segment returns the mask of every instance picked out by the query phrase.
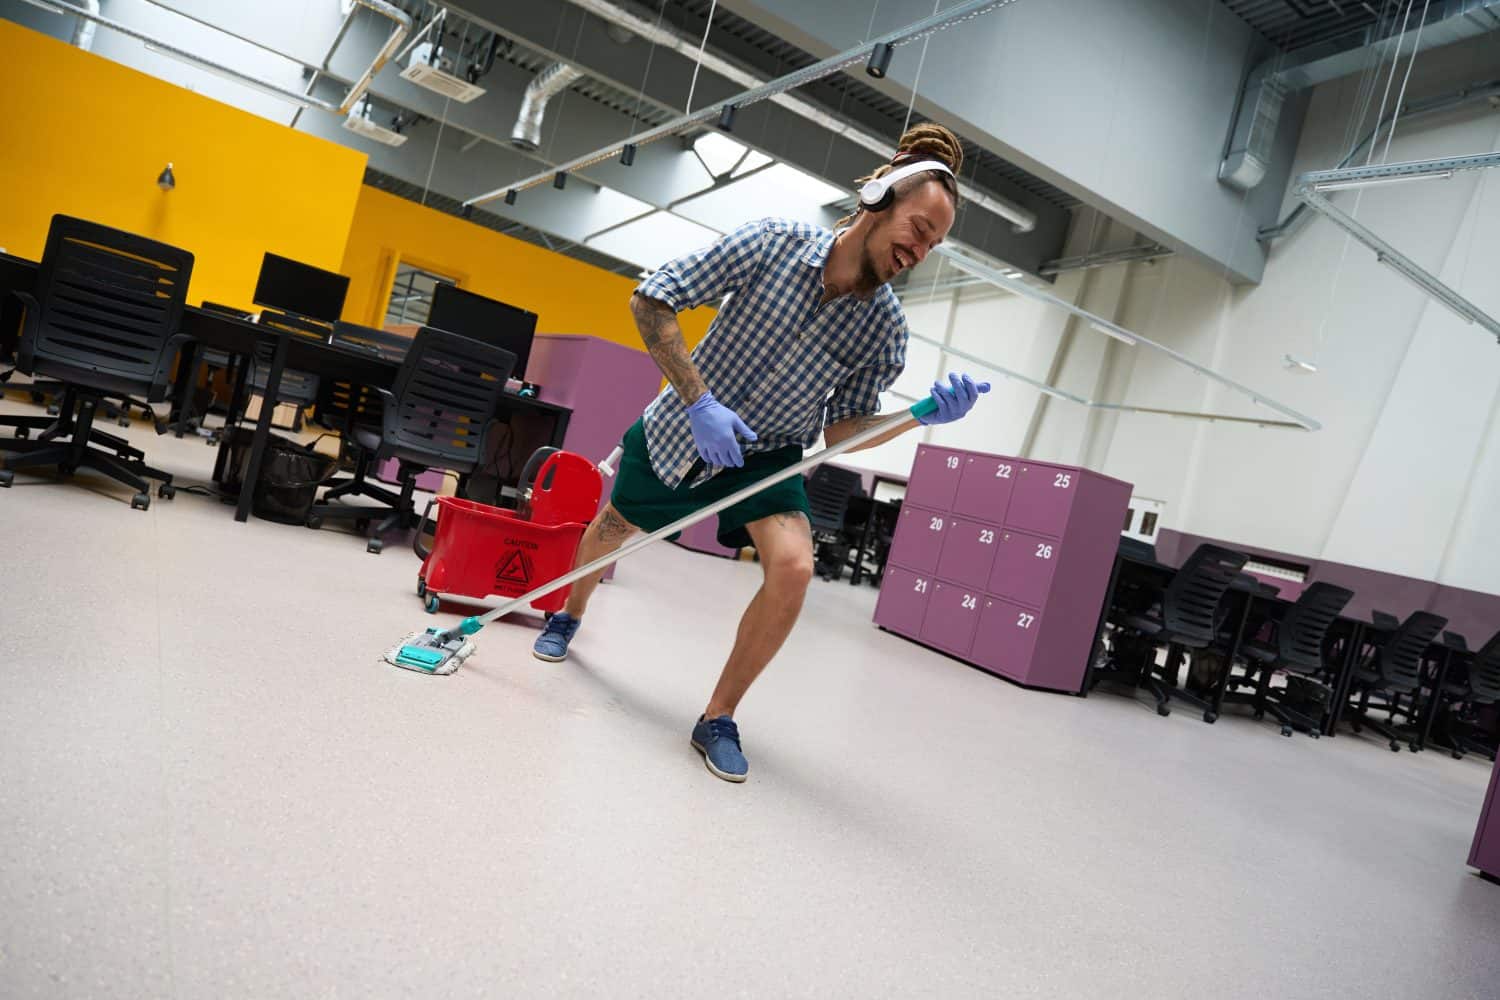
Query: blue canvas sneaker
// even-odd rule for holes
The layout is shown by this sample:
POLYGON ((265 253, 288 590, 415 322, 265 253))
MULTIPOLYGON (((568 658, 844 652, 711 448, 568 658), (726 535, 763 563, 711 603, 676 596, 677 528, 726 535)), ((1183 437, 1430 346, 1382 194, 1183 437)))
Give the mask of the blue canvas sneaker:
POLYGON ((545 661, 556 662, 564 660, 567 655, 569 645, 581 624, 581 620, 572 617, 564 612, 558 612, 548 617, 544 630, 534 643, 533 652, 534 656, 545 661))
POLYGON ((691 740, 693 747, 703 754, 708 770, 723 780, 734 782, 744 782, 748 771, 748 764, 742 752, 738 728, 732 718, 726 715, 710 719, 700 718, 693 730, 691 740))

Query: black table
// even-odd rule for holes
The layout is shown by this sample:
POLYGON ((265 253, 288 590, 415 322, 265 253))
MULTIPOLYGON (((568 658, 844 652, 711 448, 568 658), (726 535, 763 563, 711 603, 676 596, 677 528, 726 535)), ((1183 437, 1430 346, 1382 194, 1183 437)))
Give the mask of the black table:
MULTIPOLYGON (((392 388, 401 363, 389 357, 357 348, 331 344, 270 326, 263 326, 220 312, 187 305, 183 315, 181 333, 192 339, 179 358, 179 373, 193 372, 194 353, 202 345, 250 358, 261 345, 271 345, 271 361, 253 434, 249 459, 234 516, 241 523, 248 519, 266 448, 283 372, 288 368, 375 388, 392 388)), ((0 300, 15 303, 12 290, 35 294, 39 264, 22 258, 0 253, 0 300)), ((531 398, 507 395, 501 402, 501 412, 525 410, 551 414, 565 420, 572 410, 531 398)), ((174 409, 179 409, 192 389, 185 377, 180 378, 174 396, 174 409)), ((0 353, 4 353, 4 337, 14 337, 14 322, 0 323, 0 353)), ((221 478, 224 453, 222 449, 214 479, 221 478)), ((236 393, 243 390, 244 364, 236 393)), ((235 414, 238 400, 231 401, 231 418, 235 414)))

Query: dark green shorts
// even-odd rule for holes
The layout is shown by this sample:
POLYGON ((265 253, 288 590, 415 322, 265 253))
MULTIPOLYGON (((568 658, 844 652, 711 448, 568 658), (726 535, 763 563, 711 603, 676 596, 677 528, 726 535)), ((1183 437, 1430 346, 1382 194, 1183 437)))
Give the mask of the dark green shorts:
MULTIPOLYGON (((727 469, 695 488, 685 481, 674 490, 663 483, 651 467, 642 420, 638 420, 627 430, 622 442, 623 451, 611 494, 611 504, 629 523, 650 533, 801 460, 802 450, 796 446, 746 455, 743 468, 727 469)), ((793 476, 718 513, 718 542, 733 549, 753 545, 744 525, 779 513, 798 512, 811 516, 802 476, 793 476)))

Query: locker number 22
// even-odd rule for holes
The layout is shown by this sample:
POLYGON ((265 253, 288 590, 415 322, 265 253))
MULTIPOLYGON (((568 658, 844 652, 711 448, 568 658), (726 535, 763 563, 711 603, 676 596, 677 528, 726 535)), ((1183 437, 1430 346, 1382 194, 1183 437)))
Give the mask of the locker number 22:
POLYGON ((997 464, 996 478, 1004 478, 1008 479, 1012 478, 1012 465, 1004 463, 997 464))

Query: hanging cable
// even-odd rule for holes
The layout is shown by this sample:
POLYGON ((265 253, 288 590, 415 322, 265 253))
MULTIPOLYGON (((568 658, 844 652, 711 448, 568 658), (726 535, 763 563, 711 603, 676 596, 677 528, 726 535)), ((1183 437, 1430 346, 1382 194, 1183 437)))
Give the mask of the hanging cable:
POLYGON ((717 0, 712 0, 706 21, 702 39, 690 84, 685 113, 692 114, 692 102, 699 73, 702 63, 702 56, 705 49, 708 36, 712 26, 712 21, 716 10, 717 0))
MULTIPOLYGON (((911 96, 902 129, 903 135, 909 127, 914 107, 915 98, 920 81, 930 38, 930 34, 923 37, 923 44, 911 90, 911 96)), ((932 15, 936 14, 943 0, 935 0, 932 15)))
POLYGON ((1386 145, 1382 157, 1382 163, 1388 162, 1390 148, 1396 129, 1408 84, 1420 46, 1420 42, 1431 0, 1424 0, 1424 6, 1406 71, 1393 112, 1393 117, 1387 132, 1386 145))
MULTIPOLYGON (((627 138, 633 137, 638 123, 639 123, 644 102, 644 93, 648 80, 657 43, 654 39, 651 40, 640 85, 635 113, 630 124, 627 138)), ((666 5, 662 2, 654 28, 659 32, 666 5)))

